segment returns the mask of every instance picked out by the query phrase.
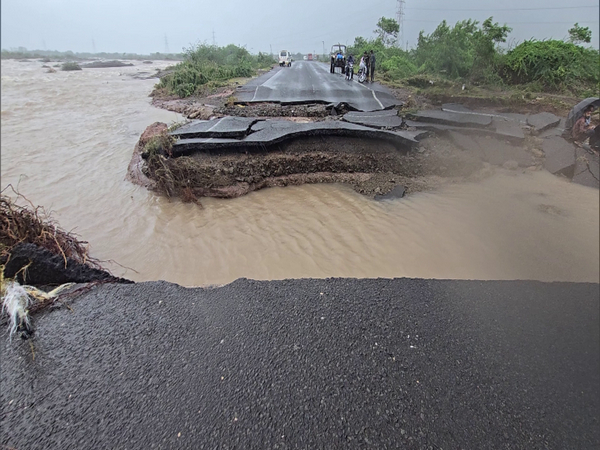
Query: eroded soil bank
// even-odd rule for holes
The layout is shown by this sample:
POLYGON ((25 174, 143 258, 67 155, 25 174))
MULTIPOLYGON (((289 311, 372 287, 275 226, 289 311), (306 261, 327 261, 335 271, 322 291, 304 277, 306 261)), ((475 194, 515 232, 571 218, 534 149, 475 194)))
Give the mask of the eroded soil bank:
MULTIPOLYGON (((167 124, 153 124, 146 131, 136 146, 128 172, 128 179, 135 183, 187 201, 195 201, 201 197, 234 198, 265 187, 295 185, 310 183, 345 183, 351 185, 357 192, 371 197, 388 193, 397 185, 403 185, 408 193, 437 188, 440 184, 468 179, 480 179, 491 173, 489 165, 476 156, 460 149, 447 140, 435 137, 428 138, 421 142, 419 148, 400 150, 388 142, 350 137, 302 137, 256 152, 211 153, 207 152, 198 152, 191 155, 172 158, 167 155, 147 153, 148 143, 167 132, 167 124)), ((532 154, 532 168, 536 168, 535 159, 532 154)))

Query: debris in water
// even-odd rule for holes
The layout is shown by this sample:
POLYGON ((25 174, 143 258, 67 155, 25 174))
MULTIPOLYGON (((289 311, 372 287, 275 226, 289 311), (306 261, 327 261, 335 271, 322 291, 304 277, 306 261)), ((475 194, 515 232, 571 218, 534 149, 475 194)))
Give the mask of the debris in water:
POLYGON ((10 337, 18 331, 22 331, 25 339, 28 338, 32 331, 28 309, 31 303, 31 300, 25 288, 15 281, 10 281, 6 283, 5 292, 3 296, 2 308, 2 312, 8 314, 10 326, 10 337))

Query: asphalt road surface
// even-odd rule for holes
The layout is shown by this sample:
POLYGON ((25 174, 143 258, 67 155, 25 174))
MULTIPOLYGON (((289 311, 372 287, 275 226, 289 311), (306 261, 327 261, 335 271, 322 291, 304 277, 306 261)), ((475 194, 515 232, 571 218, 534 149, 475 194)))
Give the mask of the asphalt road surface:
POLYGON ((98 286, 71 304, 72 311, 64 307, 36 317, 35 360, 29 342, 2 336, 1 444, 10 449, 158 448, 229 448, 252 449, 288 448, 541 449, 597 449, 600 445, 599 284, 516 281, 386 280, 327 279, 259 282, 242 279, 220 288, 190 289, 163 282, 98 286))
POLYGON ((355 73, 354 81, 347 81, 341 73, 337 72, 333 74, 329 73, 329 65, 317 62, 298 61, 292 63, 292 67, 278 67, 239 88, 235 95, 239 102, 245 103, 262 102, 276 102, 284 104, 295 104, 320 102, 337 105, 344 102, 354 109, 362 111, 372 111, 390 108, 399 103, 387 88, 376 83, 359 84, 355 73))

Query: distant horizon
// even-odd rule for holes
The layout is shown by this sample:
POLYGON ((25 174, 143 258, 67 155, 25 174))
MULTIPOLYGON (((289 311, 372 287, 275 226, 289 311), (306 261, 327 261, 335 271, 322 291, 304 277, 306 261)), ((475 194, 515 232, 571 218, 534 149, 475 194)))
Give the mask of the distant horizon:
POLYGON ((92 53, 178 54, 199 43, 215 44, 221 47, 230 43, 244 47, 252 54, 264 53, 275 54, 283 48, 298 54, 327 53, 333 43, 352 45, 356 37, 373 38, 377 22, 381 17, 402 18, 401 48, 415 49, 419 33, 431 34, 444 19, 451 26, 462 20, 474 19, 480 23, 489 17, 501 25, 505 24, 512 28, 505 47, 510 48, 526 40, 566 39, 570 28, 576 23, 592 30, 591 47, 598 48, 600 40, 599 4, 597 0, 577 0, 573 6, 557 0, 506 0, 501 6, 494 0, 457 0, 450 8, 444 0, 423 0, 417 4, 414 0, 372 0, 369 4, 358 0, 347 0, 342 4, 318 0, 304 0, 300 2, 283 2, 272 0, 209 2, 204 0, 176 2, 161 0, 106 0, 97 3, 80 0, 27 0, 1 0, 1 47, 8 50, 20 47, 48 51, 52 48, 59 52, 92 53), (403 14, 398 16, 401 4, 403 14))

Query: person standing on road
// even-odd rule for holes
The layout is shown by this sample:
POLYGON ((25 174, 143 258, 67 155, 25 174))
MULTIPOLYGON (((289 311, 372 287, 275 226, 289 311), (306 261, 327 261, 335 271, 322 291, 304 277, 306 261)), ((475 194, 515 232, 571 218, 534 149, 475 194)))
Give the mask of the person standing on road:
POLYGON ((370 59, 369 55, 367 51, 365 51, 363 56, 365 60, 366 70, 366 80, 368 83, 368 79, 370 71, 370 59))
POLYGON ((353 67, 354 63, 354 59, 352 54, 350 54, 347 60, 347 69, 346 78, 347 80, 351 80, 353 79, 354 71, 353 67))
POLYGON ((374 76, 376 61, 375 55, 373 50, 371 50, 370 53, 370 79, 372 83, 374 80, 374 76))

